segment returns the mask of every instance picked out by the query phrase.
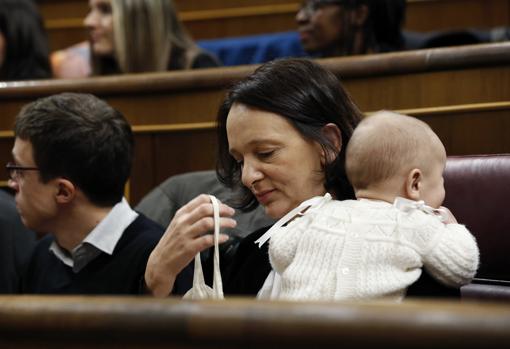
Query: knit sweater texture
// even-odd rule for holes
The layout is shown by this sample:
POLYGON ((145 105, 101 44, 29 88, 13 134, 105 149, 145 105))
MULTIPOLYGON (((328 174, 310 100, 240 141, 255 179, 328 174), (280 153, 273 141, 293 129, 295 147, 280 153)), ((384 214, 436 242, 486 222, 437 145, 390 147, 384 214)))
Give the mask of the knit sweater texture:
POLYGON ((469 283, 476 273, 479 261, 479 252, 475 239, 462 224, 443 224, 438 217, 416 209, 405 212, 386 202, 367 200, 352 200, 340 201, 332 200, 323 205, 319 210, 314 210, 275 232, 270 241, 269 256, 274 270, 282 277, 279 298, 297 300, 335 300, 388 298, 400 301, 405 295, 406 289, 420 277, 423 266, 435 278, 447 286, 456 287, 469 283))

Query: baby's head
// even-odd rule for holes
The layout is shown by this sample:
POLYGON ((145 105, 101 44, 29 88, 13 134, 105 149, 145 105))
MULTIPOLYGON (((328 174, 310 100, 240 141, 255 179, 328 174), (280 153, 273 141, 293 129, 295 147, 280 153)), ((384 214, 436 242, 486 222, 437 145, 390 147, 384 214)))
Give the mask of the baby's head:
POLYGON ((346 171, 349 179, 354 188, 357 198, 366 198, 383 200, 391 202, 398 196, 414 200, 423 200, 428 205, 435 208, 441 206, 445 196, 443 181, 443 172, 446 161, 446 153, 443 145, 437 136, 427 124, 415 118, 387 111, 381 111, 364 119, 355 130, 347 147, 346 160, 346 171))

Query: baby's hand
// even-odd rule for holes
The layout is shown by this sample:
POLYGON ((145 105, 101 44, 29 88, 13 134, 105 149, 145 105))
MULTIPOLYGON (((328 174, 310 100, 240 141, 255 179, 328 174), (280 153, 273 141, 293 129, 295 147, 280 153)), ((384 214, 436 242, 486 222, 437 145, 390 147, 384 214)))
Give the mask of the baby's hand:
POLYGON ((447 208, 443 206, 442 206, 438 209, 446 213, 445 217, 447 218, 442 222, 445 224, 456 224, 458 223, 455 217, 451 211, 447 208))

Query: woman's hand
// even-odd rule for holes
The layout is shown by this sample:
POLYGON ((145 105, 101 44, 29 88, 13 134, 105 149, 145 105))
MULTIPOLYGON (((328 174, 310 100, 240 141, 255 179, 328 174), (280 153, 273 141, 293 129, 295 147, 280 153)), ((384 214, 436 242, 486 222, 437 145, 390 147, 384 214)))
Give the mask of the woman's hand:
MULTIPOLYGON (((164 297, 169 295, 178 274, 192 261, 196 254, 214 245, 213 234, 205 234, 214 230, 214 224, 212 204, 208 195, 202 194, 191 201, 177 211, 161 239, 149 257, 145 273, 145 283, 149 292, 156 297, 164 297)), ((230 218, 235 212, 232 208, 224 204, 220 204, 220 228, 232 228, 236 226, 236 221, 230 218)), ((222 243, 228 240, 228 235, 220 234, 219 242, 222 243)))

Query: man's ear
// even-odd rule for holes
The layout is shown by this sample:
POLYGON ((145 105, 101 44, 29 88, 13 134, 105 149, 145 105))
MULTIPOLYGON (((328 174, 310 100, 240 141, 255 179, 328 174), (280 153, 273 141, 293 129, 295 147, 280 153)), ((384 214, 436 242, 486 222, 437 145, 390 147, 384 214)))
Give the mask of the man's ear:
POLYGON ((351 10, 350 12, 350 16, 351 24, 355 27, 360 28, 364 26, 368 20, 369 12, 370 11, 367 5, 363 4, 363 5, 358 6, 351 10))
POLYGON ((76 191, 77 189, 75 185, 70 181, 66 179, 62 178, 58 178, 56 183, 57 187, 56 199, 57 203, 62 204, 66 204, 72 202, 76 195, 76 191))
POLYGON ((408 199, 411 199, 417 201, 421 198, 420 192, 421 188, 421 183, 423 176, 421 170, 415 168, 410 171, 406 179, 405 188, 405 193, 408 199))
POLYGON ((329 123, 322 127, 322 133, 329 143, 334 149, 327 149, 325 150, 321 149, 321 162, 325 165, 326 163, 330 163, 334 161, 338 155, 342 148, 342 138, 341 133, 337 125, 333 123, 329 123))

